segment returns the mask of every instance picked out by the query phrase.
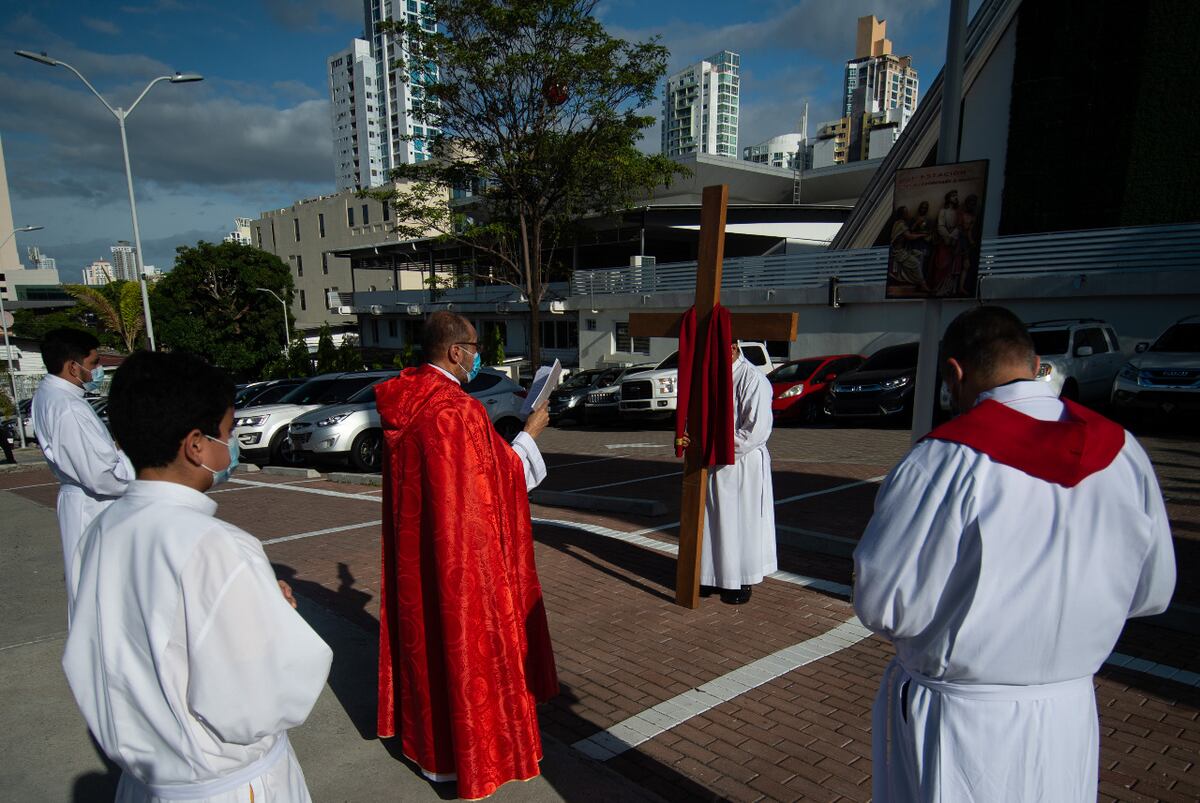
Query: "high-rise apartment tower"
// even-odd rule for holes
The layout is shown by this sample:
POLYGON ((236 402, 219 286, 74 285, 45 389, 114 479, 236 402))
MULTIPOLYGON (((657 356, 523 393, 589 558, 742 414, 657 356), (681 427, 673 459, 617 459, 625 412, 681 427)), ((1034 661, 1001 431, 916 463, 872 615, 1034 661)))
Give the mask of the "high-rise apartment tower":
POLYGON ((738 125, 740 78, 740 55, 729 51, 723 51, 671 76, 666 83, 662 119, 662 153, 669 156, 703 153, 738 158, 738 125))

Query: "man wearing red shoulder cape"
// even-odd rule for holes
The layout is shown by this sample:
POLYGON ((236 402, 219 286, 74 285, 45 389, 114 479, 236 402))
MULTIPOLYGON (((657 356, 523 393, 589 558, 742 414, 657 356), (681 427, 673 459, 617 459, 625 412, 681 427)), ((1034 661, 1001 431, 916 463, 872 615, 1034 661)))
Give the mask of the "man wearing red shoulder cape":
POLYGON ((378 733, 383 738, 399 736, 403 753, 433 781, 457 781, 459 798, 476 799, 488 796, 504 783, 538 776, 542 750, 535 706, 559 691, 540 585, 535 568, 527 491, 546 475, 534 438, 546 424, 545 410, 534 412, 511 446, 496 433, 482 404, 461 389, 480 371, 476 331, 466 319, 445 311, 431 315, 424 327, 424 353, 429 362, 377 386, 376 397, 384 431, 384 506, 378 694, 378 733))
POLYGON ((979 307, 962 314, 946 329, 942 373, 962 415, 920 441, 887 478, 876 499, 875 512, 855 553, 855 609, 864 624, 893 642, 897 658, 886 668, 873 712, 873 777, 875 801, 1050 801, 1070 803, 1096 800, 1099 732, 1092 677, 1113 649, 1127 618, 1159 613, 1169 605, 1175 582, 1175 564, 1168 519, 1152 465, 1137 441, 1120 427, 1086 408, 1058 399, 1048 384, 1036 380, 1038 361, 1024 324, 1006 308, 979 307))

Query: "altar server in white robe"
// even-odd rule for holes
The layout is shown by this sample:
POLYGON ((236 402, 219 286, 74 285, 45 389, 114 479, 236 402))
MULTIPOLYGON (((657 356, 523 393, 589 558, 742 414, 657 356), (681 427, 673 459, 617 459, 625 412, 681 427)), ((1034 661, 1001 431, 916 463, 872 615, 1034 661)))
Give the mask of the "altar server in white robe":
POLYGON ((771 386, 765 375, 742 355, 735 342, 732 353, 735 464, 711 467, 707 495, 700 582, 706 595, 719 588, 722 601, 733 604, 749 602, 753 586, 777 570, 776 541, 770 455, 766 445, 772 431, 771 386))
POLYGON ((291 803, 310 800, 303 774, 288 741, 287 730, 304 722, 322 689, 331 664, 331 651, 296 612, 289 588, 278 582, 257 538, 214 517, 216 502, 204 492, 228 477, 237 462, 237 440, 232 436, 233 386, 223 373, 187 355, 141 352, 131 356, 117 372, 110 397, 110 416, 115 434, 139 472, 125 495, 101 514, 85 534, 72 568, 78 603, 62 661, 69 685, 95 739, 123 772, 117 794, 119 803, 181 800, 222 802, 291 803))
POLYGON ((1176 578, 1169 522, 1152 465, 1137 441, 1120 427, 1083 407, 1059 400, 1048 384, 1034 380, 1039 364, 1024 324, 1004 307, 979 307, 962 314, 948 327, 943 344, 943 376, 962 415, 931 433, 893 470, 878 493, 873 516, 854 555, 856 575, 854 606, 862 622, 894 643, 897 656, 884 672, 872 719, 874 800, 888 801, 1048 801, 1096 801, 1099 735, 1092 677, 1112 651, 1127 618, 1158 613, 1167 608, 1176 578))
MULTIPOLYGON (((49 331, 41 342, 42 356, 48 373, 39 385, 32 402, 32 421, 36 437, 46 460, 60 485, 56 506, 65 566, 68 572, 80 538, 95 516, 122 494, 134 476, 134 469, 85 398, 85 391, 98 391, 104 375, 97 349, 99 342, 94 336, 79 330, 65 328, 49 331)), ((68 608, 70 612, 72 590, 68 582, 68 608)))

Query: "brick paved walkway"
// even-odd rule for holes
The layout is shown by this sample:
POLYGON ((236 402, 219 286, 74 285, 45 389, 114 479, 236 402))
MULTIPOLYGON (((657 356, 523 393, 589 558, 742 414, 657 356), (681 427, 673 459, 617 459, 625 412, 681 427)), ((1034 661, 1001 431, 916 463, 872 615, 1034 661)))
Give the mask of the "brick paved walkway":
MULTIPOLYGON (((877 479, 907 449, 907 433, 897 431, 784 429, 771 439, 777 500, 802 497, 779 505, 781 579, 765 580, 748 606, 725 606, 712 597, 690 612, 673 605, 675 525, 678 518, 678 465, 668 449, 668 431, 549 430, 541 440, 550 468, 546 489, 571 490, 607 485, 585 493, 664 500, 670 509, 663 517, 590 513, 534 506, 537 557, 564 693, 540 712, 546 735, 604 758, 607 766, 667 800, 868 800, 870 796, 870 704, 892 648, 880 638, 848 638, 823 652, 815 647, 854 616, 843 590, 850 581, 849 550, 869 516, 877 479), (627 749, 613 734, 623 734, 636 745, 627 749), (828 582, 803 588, 804 577, 828 582), (774 673, 754 667, 783 667, 774 673)), ((1165 679, 1136 668, 1200 673, 1200 637, 1132 622, 1117 647, 1128 666, 1105 665, 1096 682, 1101 718, 1101 800, 1200 800, 1200 674, 1165 679)), ((218 495, 221 516, 268 542, 267 553, 296 592, 343 616, 349 627, 377 630, 379 489, 253 474, 218 495)), ((1200 540, 1200 460, 1194 439, 1147 438, 1169 500, 1181 566, 1178 600, 1194 601, 1196 545, 1200 540)), ((45 469, 0 475, 0 487, 52 507, 56 489, 45 469)))

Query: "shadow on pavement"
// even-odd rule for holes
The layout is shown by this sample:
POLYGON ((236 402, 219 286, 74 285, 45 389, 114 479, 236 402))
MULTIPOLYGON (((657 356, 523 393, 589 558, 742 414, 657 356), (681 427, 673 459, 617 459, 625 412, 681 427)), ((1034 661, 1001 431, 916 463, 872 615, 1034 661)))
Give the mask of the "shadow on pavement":
POLYGON ((88 738, 94 750, 105 767, 105 773, 91 772, 81 775, 75 779, 72 792, 72 803, 97 803, 101 801, 111 801, 115 798, 122 771, 116 764, 109 759, 89 731, 88 738))

